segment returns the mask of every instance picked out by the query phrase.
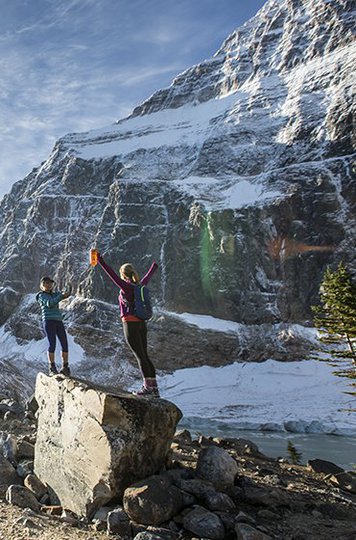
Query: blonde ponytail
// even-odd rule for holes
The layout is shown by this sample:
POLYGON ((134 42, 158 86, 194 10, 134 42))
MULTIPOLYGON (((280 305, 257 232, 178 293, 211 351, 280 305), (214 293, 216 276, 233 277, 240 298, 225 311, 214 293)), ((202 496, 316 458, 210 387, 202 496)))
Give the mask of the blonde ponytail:
POLYGON ((121 266, 119 270, 121 278, 124 279, 131 281, 133 283, 137 284, 141 281, 138 274, 134 268, 131 263, 125 263, 125 264, 121 266))

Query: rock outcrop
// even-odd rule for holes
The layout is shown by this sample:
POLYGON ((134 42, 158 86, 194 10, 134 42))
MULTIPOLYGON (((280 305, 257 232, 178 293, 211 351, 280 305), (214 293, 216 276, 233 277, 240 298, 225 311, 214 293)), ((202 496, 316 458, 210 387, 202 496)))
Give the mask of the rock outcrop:
POLYGON ((138 398, 129 394, 116 394, 107 389, 93 386, 82 381, 55 376, 51 378, 39 373, 36 384, 36 398, 39 406, 38 413, 38 428, 35 449, 35 474, 49 489, 53 503, 57 503, 79 515, 90 516, 97 509, 113 498, 121 496, 127 486, 154 473, 164 466, 177 423, 181 417, 179 409, 171 403, 160 399, 138 398))

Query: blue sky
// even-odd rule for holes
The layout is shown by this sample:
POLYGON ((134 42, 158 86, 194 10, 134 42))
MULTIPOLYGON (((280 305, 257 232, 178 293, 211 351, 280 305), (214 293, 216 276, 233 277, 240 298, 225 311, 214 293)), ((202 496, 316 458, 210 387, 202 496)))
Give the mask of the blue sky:
POLYGON ((0 198, 9 190, 13 182, 22 178, 47 158, 56 140, 67 133, 89 130, 107 125, 127 115, 134 107, 159 89, 168 86, 176 75, 185 69, 213 55, 227 36, 261 8, 266 0, 19 0, 0 0, 0 198))

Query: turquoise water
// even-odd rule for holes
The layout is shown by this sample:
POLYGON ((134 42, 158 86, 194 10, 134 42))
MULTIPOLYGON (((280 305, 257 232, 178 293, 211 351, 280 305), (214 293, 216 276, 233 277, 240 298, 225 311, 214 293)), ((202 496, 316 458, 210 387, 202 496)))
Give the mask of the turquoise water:
POLYGON ((291 441, 298 451, 302 453, 301 463, 306 464, 307 460, 317 458, 330 461, 342 467, 346 470, 355 470, 356 466, 356 436, 340 436, 324 434, 315 434, 276 432, 251 431, 234 429, 226 424, 203 418, 199 419, 195 417, 193 418, 184 418, 180 423, 178 427, 181 429, 188 429, 193 436, 203 435, 208 436, 225 437, 246 438, 258 445, 260 451, 266 455, 272 457, 288 457, 287 447, 288 441, 291 441))

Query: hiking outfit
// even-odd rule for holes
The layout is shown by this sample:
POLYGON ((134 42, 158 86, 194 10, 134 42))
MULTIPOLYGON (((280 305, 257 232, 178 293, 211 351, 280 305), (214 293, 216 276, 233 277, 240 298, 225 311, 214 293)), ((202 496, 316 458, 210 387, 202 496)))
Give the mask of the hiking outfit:
MULTIPOLYGON (((102 256, 98 253, 98 263, 110 278, 116 286, 120 287, 120 293, 118 299, 125 340, 127 344, 137 360, 143 379, 143 386, 141 391, 137 392, 137 395, 154 395, 158 398, 159 394, 156 379, 156 373, 155 368, 148 355, 147 348, 147 327, 146 322, 135 315, 134 290, 134 284, 119 277, 115 272, 104 260, 102 256)), ((148 283, 159 266, 154 261, 148 271, 140 281, 141 286, 148 283)))
MULTIPOLYGON (((48 353, 54 353, 56 346, 56 338, 58 337, 62 349, 62 353, 68 353, 68 341, 66 331, 63 322, 63 317, 58 305, 63 298, 63 292, 58 292, 54 293, 50 292, 41 291, 36 294, 36 301, 40 304, 43 328, 49 342, 48 353)), ((70 375, 68 364, 63 364, 63 369, 59 372, 65 375, 70 375)), ((55 363, 50 365, 50 375, 57 374, 57 370, 55 363)))

